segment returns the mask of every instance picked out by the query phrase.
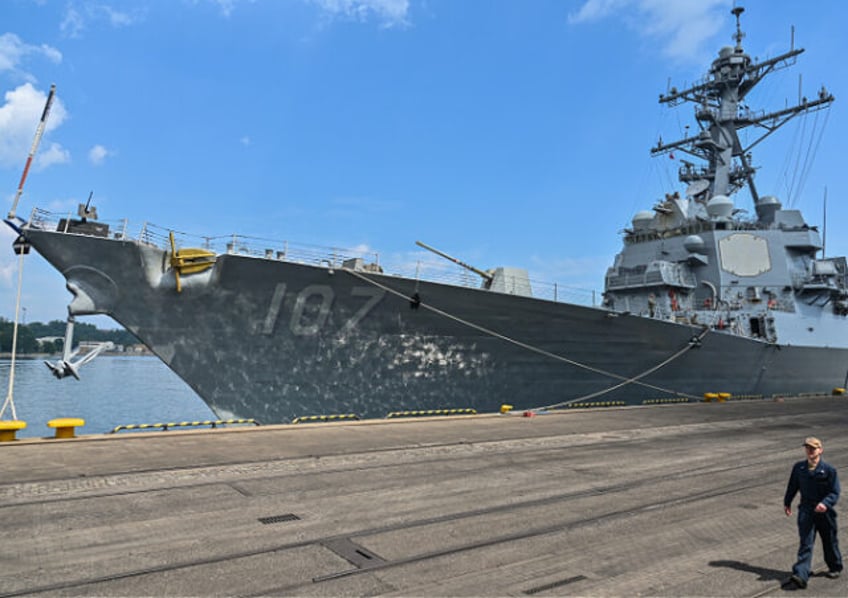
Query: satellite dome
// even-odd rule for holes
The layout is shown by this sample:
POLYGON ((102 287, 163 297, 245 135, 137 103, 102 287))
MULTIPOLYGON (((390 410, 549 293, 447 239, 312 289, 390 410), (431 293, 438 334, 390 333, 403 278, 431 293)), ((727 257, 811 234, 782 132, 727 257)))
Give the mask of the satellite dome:
POLYGON ((633 229, 639 231, 648 229, 653 219, 653 213, 650 211, 644 210, 636 213, 632 219, 633 229))
POLYGON ((693 253, 701 253, 705 246, 704 241, 700 236, 696 235, 690 235, 685 238, 684 243, 684 247, 688 252, 693 253))
POLYGON ((709 200, 706 207, 708 215, 712 218, 721 219, 729 219, 734 209, 734 203, 728 196, 722 195, 716 195, 709 200))

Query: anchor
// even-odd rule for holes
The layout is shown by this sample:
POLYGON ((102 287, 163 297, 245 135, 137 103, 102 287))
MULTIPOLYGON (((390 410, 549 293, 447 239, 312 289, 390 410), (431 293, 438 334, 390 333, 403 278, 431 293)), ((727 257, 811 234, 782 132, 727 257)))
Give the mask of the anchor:
POLYGON ((189 248, 177 249, 173 231, 169 231, 169 239, 171 251, 170 256, 170 263, 173 269, 176 283, 176 289, 178 293, 182 293, 182 287, 181 276, 202 272, 212 267, 216 260, 216 254, 209 250, 197 248, 189 248))
POLYGON ((73 334, 75 319, 73 316, 69 316, 67 322, 62 359, 55 362, 43 361, 57 379, 61 379, 70 375, 79 380, 79 369, 84 365, 91 361, 104 351, 115 347, 111 341, 102 342, 98 344, 84 355, 75 361, 71 361, 79 355, 81 349, 71 350, 73 342, 73 334))

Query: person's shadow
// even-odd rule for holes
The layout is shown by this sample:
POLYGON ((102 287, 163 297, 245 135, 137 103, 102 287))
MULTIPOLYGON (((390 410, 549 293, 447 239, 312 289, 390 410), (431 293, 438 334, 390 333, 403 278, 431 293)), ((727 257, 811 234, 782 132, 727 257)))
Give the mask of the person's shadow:
POLYGON ((785 570, 778 570, 755 566, 742 562, 731 560, 717 560, 709 562, 709 565, 713 567, 721 567, 734 569, 745 572, 755 574, 759 576, 758 580, 763 581, 775 581, 782 582, 786 581, 789 575, 785 570))
MULTIPOLYGON (((759 575, 758 581, 775 581, 780 582, 782 589, 786 591, 793 591, 799 589, 788 581, 790 574, 783 570, 777 570, 753 566, 742 562, 730 560, 717 560, 709 562, 709 565, 713 567, 722 567, 734 569, 745 572, 759 575)), ((820 570, 811 572, 811 577, 817 577, 825 574, 820 570)))

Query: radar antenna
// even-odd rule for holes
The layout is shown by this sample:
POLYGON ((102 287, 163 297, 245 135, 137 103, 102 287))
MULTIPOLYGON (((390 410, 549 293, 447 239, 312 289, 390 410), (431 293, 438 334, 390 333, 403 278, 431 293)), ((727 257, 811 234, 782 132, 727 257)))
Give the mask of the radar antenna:
POLYGON ((736 32, 734 36, 733 36, 736 41, 736 47, 738 50, 742 50, 742 46, 741 44, 742 40, 745 36, 741 29, 741 22, 740 18, 741 14, 745 11, 744 7, 737 6, 732 9, 732 13, 736 18, 736 32))

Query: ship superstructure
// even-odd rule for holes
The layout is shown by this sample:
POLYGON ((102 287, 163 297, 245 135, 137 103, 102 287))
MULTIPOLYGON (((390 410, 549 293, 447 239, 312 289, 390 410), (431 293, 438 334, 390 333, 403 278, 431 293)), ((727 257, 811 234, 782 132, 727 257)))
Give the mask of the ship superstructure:
MULTIPOLYGON (((748 397, 827 391, 844 385, 848 363, 846 258, 816 257, 823 245, 817 230, 773 196, 757 194, 750 149, 792 117, 829 106, 834 98, 823 89, 816 99, 772 112, 754 113, 741 103, 763 77, 794 62, 801 49, 755 63, 742 49, 741 9, 736 8, 736 46, 721 49, 706 79, 685 90, 670 89, 659 101, 672 105, 693 102, 699 133, 671 143, 658 142, 652 153, 682 152, 704 164, 683 160, 679 175, 686 191, 668 194, 649 211, 638 212, 623 237, 624 246, 607 273, 603 305, 591 307, 541 295, 523 270, 513 268, 477 269, 437 251, 483 280, 476 288, 415 273, 402 274, 366 256, 292 251, 287 243, 251 252, 235 236, 225 249, 185 247, 173 233, 155 237, 147 225, 137 237, 100 221, 83 205, 78 219, 56 220, 37 210, 27 222, 6 221, 64 276, 73 295, 69 315, 107 314, 130 330, 203 398, 218 415, 277 422, 314 414, 351 414, 379 418, 392 411, 461 408, 493 412, 505 403, 521 410, 599 400, 608 404, 698 400, 708 391, 748 397), (749 218, 732 199, 744 187, 750 191, 757 216, 749 218), (746 127, 763 133, 745 147, 738 132, 746 127)), ((50 366, 58 377, 71 370, 60 363, 50 366)))
POLYGON ((751 149, 794 117, 829 107, 835 98, 823 87, 814 100, 802 99, 798 104, 770 112, 753 112, 743 100, 767 74, 792 65, 803 49, 794 49, 773 58, 756 62, 743 50, 740 17, 744 9, 736 6, 736 45, 722 48, 704 80, 682 91, 672 87, 659 101, 667 105, 694 104, 698 133, 673 142, 660 141, 651 151, 655 156, 678 151, 703 162, 702 166, 682 159, 678 179, 687 186, 684 194, 670 193, 650 210, 637 213, 624 237, 624 247, 606 276, 606 305, 610 308, 682 322, 709 325, 722 332, 770 342, 798 345, 846 347, 842 325, 847 308, 846 258, 816 258, 823 245, 817 228, 808 225, 799 210, 784 209, 776 196, 759 194, 755 185, 751 149), (753 218, 732 199, 736 193, 747 187, 756 213, 753 218), (740 132, 747 129, 762 132, 743 146, 740 132))

